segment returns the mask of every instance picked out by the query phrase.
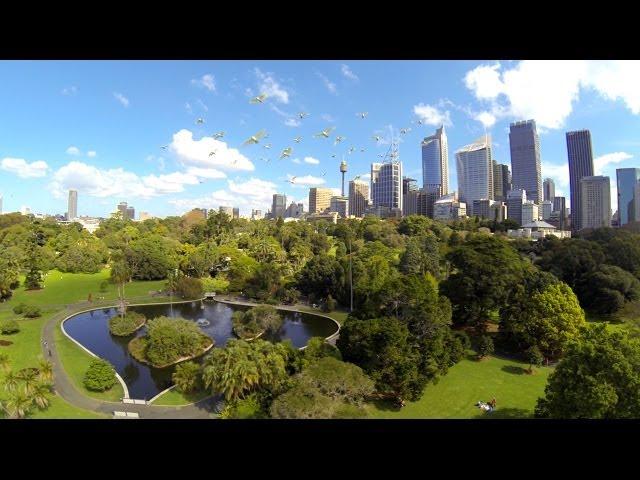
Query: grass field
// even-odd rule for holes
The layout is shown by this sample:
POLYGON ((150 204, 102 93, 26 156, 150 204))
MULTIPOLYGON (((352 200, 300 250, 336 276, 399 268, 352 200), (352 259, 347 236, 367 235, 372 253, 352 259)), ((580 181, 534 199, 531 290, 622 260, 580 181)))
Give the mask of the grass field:
MULTIPOLYGON (((95 274, 75 274, 63 273, 53 270, 45 278, 45 286, 42 290, 26 291, 22 286, 15 290, 11 299, 0 305, 0 319, 16 318, 20 324, 21 332, 11 335, 0 335, 0 339, 14 342, 8 346, 0 346, 0 352, 9 354, 12 370, 35 366, 41 351, 41 338, 43 326, 54 315, 64 309, 66 305, 86 301, 90 292, 95 300, 102 296, 108 299, 117 299, 116 287, 109 282, 105 292, 100 292, 100 283, 109 278, 109 270, 105 269, 95 274), (42 317, 34 319, 25 319, 14 314, 11 308, 22 302, 31 305, 36 305, 42 308, 42 317)), ((122 388, 119 383, 106 393, 88 392, 82 385, 82 379, 92 357, 70 341, 57 328, 56 333, 56 343, 66 372, 79 390, 87 395, 105 400, 118 401, 123 395, 122 388)), ((42 411, 34 410, 30 418, 104 418, 103 416, 74 407, 55 395, 48 410, 42 411)), ((150 291, 162 289, 166 281, 150 281, 148 282, 133 282, 126 285, 126 296, 130 298, 148 296, 150 291)), ((139 303, 164 300, 160 297, 143 299, 139 303)), ((0 399, 6 393, 0 389, 0 399)))
POLYGON ((447 375, 436 384, 428 385, 422 398, 416 402, 407 402, 406 406, 398 411, 385 402, 378 402, 369 406, 370 418, 409 419, 460 419, 483 418, 520 418, 531 417, 538 397, 543 396, 548 376, 553 369, 546 367, 540 368, 532 375, 526 374, 525 370, 529 365, 516 361, 491 356, 479 362, 470 355, 450 369, 447 375), (497 408, 492 414, 486 414, 474 406, 480 400, 489 402, 492 398, 496 398, 497 408))
POLYGON ((161 396, 153 402, 153 405, 164 406, 181 406, 197 402, 209 396, 211 392, 203 391, 190 394, 184 394, 179 392, 174 388, 173 388, 161 396))

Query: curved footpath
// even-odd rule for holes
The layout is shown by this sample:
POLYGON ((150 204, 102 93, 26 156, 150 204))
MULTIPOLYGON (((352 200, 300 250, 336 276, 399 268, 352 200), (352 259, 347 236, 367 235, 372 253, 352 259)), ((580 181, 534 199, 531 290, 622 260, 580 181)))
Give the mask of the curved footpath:
MULTIPOLYGON (((77 390, 70 380, 65 371, 57 351, 54 336, 55 329, 60 327, 62 321, 75 314, 73 311, 66 310, 53 315, 45 324, 42 332, 41 347, 44 357, 49 359, 53 363, 54 383, 54 389, 56 393, 69 403, 79 408, 112 416, 115 411, 137 413, 142 419, 210 419, 214 413, 215 406, 220 400, 221 396, 207 398, 192 404, 180 407, 166 407, 153 405, 131 404, 119 402, 109 402, 89 397, 77 390), (50 357, 42 343, 46 341, 51 352, 50 357)), ((320 313, 308 312, 299 309, 294 306, 278 305, 278 309, 318 315, 328 318, 335 322, 338 327, 338 331, 326 339, 330 343, 334 344, 339 335, 340 325, 336 320, 320 313)), ((255 306, 260 304, 232 299, 224 296, 220 296, 214 300, 225 303, 249 306, 255 306)), ((100 308, 98 305, 86 303, 87 309, 100 308)))

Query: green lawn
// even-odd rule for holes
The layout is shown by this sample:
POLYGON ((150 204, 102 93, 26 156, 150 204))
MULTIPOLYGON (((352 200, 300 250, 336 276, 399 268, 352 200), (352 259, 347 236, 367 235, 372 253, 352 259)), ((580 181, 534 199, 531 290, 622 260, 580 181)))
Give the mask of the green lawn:
POLYGON ((197 402, 211 395, 210 392, 202 391, 190 394, 184 394, 179 392, 174 388, 173 388, 161 396, 153 402, 153 405, 164 406, 182 406, 197 402))
POLYGON ((77 390, 88 396, 105 401, 120 402, 124 395, 122 386, 119 381, 109 390, 105 392, 95 392, 86 389, 83 384, 83 380, 85 373, 94 357, 93 357, 80 348, 63 334, 60 328, 56 328, 55 333, 55 340, 58 352, 64 367, 65 371, 77 390))
POLYGON ((372 418, 408 419, 459 419, 482 418, 522 418, 532 416, 537 398, 543 396, 547 378, 552 369, 548 367, 537 369, 535 374, 531 375, 524 373, 528 365, 517 361, 494 357, 479 361, 470 357, 453 366, 446 376, 435 385, 431 384, 426 387, 423 397, 418 402, 407 402, 407 405, 398 411, 389 406, 387 402, 380 402, 370 405, 369 411, 372 418), (474 406, 479 400, 487 401, 496 398, 497 408, 493 413, 489 414, 483 412, 474 406))
POLYGON ((106 419, 110 418, 109 416, 99 413, 91 411, 80 409, 71 405, 64 401, 61 397, 53 396, 51 399, 51 404, 47 409, 42 411, 35 409, 33 411, 29 416, 29 418, 40 419, 106 419))
POLYGON ((303 312, 308 312, 308 313, 324 315, 332 318, 337 321, 341 326, 348 316, 348 312, 344 311, 323 312, 322 310, 300 305, 296 305, 295 308, 303 312))

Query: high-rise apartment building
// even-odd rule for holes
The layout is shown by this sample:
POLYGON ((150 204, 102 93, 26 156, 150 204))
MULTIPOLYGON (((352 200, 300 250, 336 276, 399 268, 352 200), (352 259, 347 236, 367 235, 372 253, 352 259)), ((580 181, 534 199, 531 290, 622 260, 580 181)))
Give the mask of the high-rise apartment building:
POLYGON ((553 211, 553 202, 549 200, 544 200, 540 205, 540 215, 541 219, 546 221, 550 218, 553 211))
POLYGON ((542 202, 542 184, 541 175, 540 144, 535 122, 534 120, 518 121, 511 124, 509 136, 511 160, 512 176, 513 189, 522 189, 526 190, 528 198, 536 203, 542 202))
POLYGON ((590 228, 611 227, 610 180, 609 176, 588 176, 581 178, 580 182, 581 186, 581 215, 580 222, 581 228, 590 228))
POLYGON ((570 199, 571 227, 572 231, 576 232, 582 228, 582 217, 581 208, 583 204, 581 194, 581 184, 580 182, 583 177, 589 177, 594 175, 594 170, 592 146, 591 135, 589 130, 580 130, 566 133, 566 138, 570 179, 570 199))
POLYGON ((556 196, 554 199, 553 210, 554 212, 558 212, 558 228, 561 230, 566 230, 568 225, 567 211, 566 206, 566 197, 560 197, 556 196))
POLYGON ((128 219, 127 214, 127 209, 128 205, 127 202, 120 202, 117 206, 117 211, 121 214, 121 218, 124 220, 128 219))
POLYGON ((640 221, 640 211, 639 207, 640 203, 640 168, 621 168, 616 170, 618 210, 618 225, 622 226, 630 222, 640 221))
POLYGON ((522 212, 522 208, 523 204, 527 201, 527 195, 525 190, 519 189, 511 190, 507 193, 507 218, 513 220, 519 224, 519 225, 523 225, 522 212))
POLYGON ((285 194, 276 194, 278 193, 274 194, 273 193, 271 214, 271 218, 276 219, 280 217, 284 217, 286 206, 287 198, 285 194))
POLYGON ((68 201, 67 220, 71 221, 78 218, 77 207, 78 198, 78 194, 77 190, 69 190, 68 195, 68 201))
POLYGON ((331 197, 335 195, 334 191, 329 188, 313 187, 309 189, 309 213, 322 213, 330 207, 331 197))
POLYGON ((421 145, 422 153, 423 188, 429 192, 438 192, 439 196, 448 194, 449 184, 448 161, 448 144, 444 126, 436 130, 435 134, 424 138, 421 145))
POLYGON ((522 204, 521 209, 522 213, 521 214, 522 226, 526 225, 535 221, 539 220, 539 206, 531 200, 527 200, 522 204))
POLYGON ((502 165, 498 164, 496 160, 492 160, 493 168, 494 197, 494 200, 503 201, 506 195, 506 191, 503 190, 504 185, 503 178, 503 172, 502 165))
POLYGON ((348 218, 349 212, 348 197, 344 196, 331 196, 330 203, 329 212, 334 212, 338 213, 341 218, 348 218))
POLYGON ((126 210, 127 219, 131 220, 135 220, 135 208, 132 206, 128 206, 126 210))
POLYGON ((402 212, 403 201, 402 190, 402 162, 389 162, 387 163, 373 163, 371 166, 371 191, 373 207, 385 207, 391 209, 396 209, 402 212))
POLYGON ((493 172, 493 166, 491 148, 491 136, 485 135, 473 143, 462 148, 455 153, 456 157, 458 184, 458 194, 460 201, 466 203, 467 207, 472 207, 474 200, 488 199, 492 200, 494 195, 493 172))
POLYGON ((550 178, 546 178, 543 183, 544 199, 549 201, 553 203, 555 196, 555 184, 554 180, 550 178))
POLYGON ((358 180, 353 180, 349 182, 349 214, 359 218, 364 216, 369 199, 369 184, 366 182, 358 180))

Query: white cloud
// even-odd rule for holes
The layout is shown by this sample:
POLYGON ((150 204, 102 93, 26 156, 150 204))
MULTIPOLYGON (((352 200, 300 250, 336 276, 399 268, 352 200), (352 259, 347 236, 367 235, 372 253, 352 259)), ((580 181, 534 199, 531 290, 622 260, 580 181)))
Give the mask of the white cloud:
POLYGON ((72 155, 79 155, 81 154, 80 150, 76 147, 75 146, 71 146, 67 148, 66 153, 72 155))
POLYGON ((63 198, 69 189, 76 189, 89 196, 101 198, 113 197, 128 198, 132 197, 141 198, 151 198, 167 194, 184 192, 184 185, 198 185, 202 178, 224 178, 224 173, 208 169, 190 168, 183 172, 174 172, 167 174, 141 176, 133 172, 127 171, 122 168, 104 169, 78 161, 72 161, 54 172, 49 188, 55 198, 63 198))
POLYGON ((63 95, 68 96, 72 96, 76 94, 78 90, 76 86, 71 86, 69 87, 65 87, 61 92, 63 95))
POLYGON ((348 65, 342 63, 341 67, 341 71, 344 76, 354 81, 358 81, 359 79, 357 75, 355 75, 348 65))
POLYGON ((97 152, 95 151, 88 151, 87 154, 88 157, 93 158, 97 156, 97 152))
POLYGON ((329 92, 333 94, 337 94, 337 88, 335 84, 336 83, 331 82, 326 76, 318 72, 316 72, 317 74, 322 80, 325 86, 329 92))
POLYGON ((201 108, 203 110, 206 112, 208 112, 209 109, 208 108, 200 99, 197 99, 197 102, 198 104, 201 108))
POLYGON ((616 164, 632 158, 633 156, 625 152, 614 152, 596 157, 594 160, 594 171, 595 175, 602 175, 604 170, 607 165, 612 164, 616 164))
POLYGON ((252 162, 235 148, 229 148, 225 142, 208 137, 203 137, 199 140, 194 140, 192 131, 183 129, 173 135, 173 140, 169 147, 172 152, 176 154, 181 164, 188 166, 192 166, 206 168, 220 168, 224 170, 240 170, 253 171, 255 168, 252 162), (209 154, 215 151, 215 155, 209 154))
POLYGON ((301 122, 295 118, 292 117, 285 120, 284 124, 287 126, 292 127, 299 127, 301 124, 301 122))
POLYGON ((191 104, 188 102, 185 103, 185 108, 188 113, 188 114, 192 115, 193 114, 193 110, 191 104))
POLYGON ((606 99, 614 101, 621 100, 633 114, 640 114, 640 91, 636 88, 640 80, 640 61, 609 61, 589 60, 552 61, 529 60, 518 62, 513 68, 507 68, 497 63, 490 65, 481 65, 468 72, 465 77, 465 85, 479 101, 489 103, 489 112, 497 118, 529 119, 533 118, 543 128, 558 129, 563 127, 568 116, 572 113, 574 104, 579 98, 580 90, 593 90, 606 99))
POLYGON ((266 212, 271 206, 273 194, 277 193, 276 186, 273 182, 263 180, 256 178, 252 178, 243 182, 228 180, 228 188, 215 191, 207 196, 193 199, 173 199, 168 202, 175 206, 178 211, 183 212, 196 207, 207 208, 217 208, 221 205, 228 205, 240 208, 242 214, 249 214, 252 209, 260 209, 266 212))
MULTIPOLYGON (((324 179, 319 177, 315 177, 310 175, 304 176, 297 176, 294 181, 294 185, 303 186, 310 186, 321 185, 325 183, 324 179)), ((287 178, 290 180, 295 176, 287 174, 287 178)))
POLYGON ((292 158, 292 162, 297 164, 301 164, 301 160, 298 158, 294 158, 293 160, 292 158))
POLYGON ((436 107, 421 103, 413 107, 414 114, 418 116, 425 123, 429 125, 438 126, 444 125, 447 126, 451 126, 450 113, 448 110, 443 112, 436 107))
POLYGON ((317 159, 309 156, 304 158, 304 162, 308 164, 318 165, 321 162, 317 159))
POLYGON ((216 92, 215 79, 212 74, 204 74, 201 78, 197 79, 192 79, 191 84, 203 87, 212 92, 216 92))
MULTIPOLYGON (((486 128, 490 128, 494 125, 496 121, 496 117, 492 113, 485 111, 484 111, 475 115, 474 119, 478 121, 486 128)), ((494 145, 496 145, 495 143, 494 141, 494 145)))
POLYGON ((272 73, 263 73, 257 66, 254 71, 259 81, 259 91, 268 95, 268 97, 274 97, 279 103, 289 104, 289 93, 277 82, 272 73))
POLYGON ((330 114, 326 114, 326 113, 321 115, 321 119, 325 120, 325 121, 330 123, 334 123, 335 121, 334 116, 333 118, 330 114))
POLYGON ((12 173, 21 178, 31 178, 44 177, 46 174, 49 167, 45 161, 35 161, 30 163, 23 159, 13 158, 6 157, 1 160, 0 165, 1 169, 12 173))
POLYGON ((130 103, 128 98, 123 95, 123 94, 118 92, 114 92, 113 94, 115 99, 119 101, 124 107, 128 107, 130 103))
MULTIPOLYGON (((218 170, 211 168, 188 167, 186 173, 192 175, 202 178, 209 179, 217 179, 226 178, 226 174, 218 170)), ((164 170, 164 163, 162 168, 164 170)))

